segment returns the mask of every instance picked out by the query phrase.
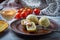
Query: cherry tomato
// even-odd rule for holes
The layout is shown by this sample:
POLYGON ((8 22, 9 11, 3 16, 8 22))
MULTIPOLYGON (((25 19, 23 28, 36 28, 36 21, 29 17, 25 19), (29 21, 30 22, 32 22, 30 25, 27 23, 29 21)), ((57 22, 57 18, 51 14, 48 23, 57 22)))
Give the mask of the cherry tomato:
POLYGON ((20 13, 18 13, 15 17, 16 19, 20 19, 21 17, 20 13))
POLYGON ((30 14, 34 13, 33 12, 33 10, 29 8, 27 8, 27 12, 30 14))
POLYGON ((21 14, 22 18, 26 18, 27 14, 28 14, 26 9, 24 9, 21 14))
POLYGON ((23 8, 22 8, 17 11, 20 13, 25 9, 23 8))
POLYGON ((39 15, 40 11, 40 9, 36 8, 35 7, 34 12, 36 15, 39 15))
POLYGON ((26 18, 27 14, 26 11, 23 11, 21 14, 22 18, 26 18))

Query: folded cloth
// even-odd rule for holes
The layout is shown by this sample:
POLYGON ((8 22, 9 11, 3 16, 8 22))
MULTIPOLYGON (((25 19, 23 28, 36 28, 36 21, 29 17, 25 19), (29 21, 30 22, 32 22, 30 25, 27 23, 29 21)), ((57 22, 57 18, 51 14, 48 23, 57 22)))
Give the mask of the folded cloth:
POLYGON ((37 8, 43 9, 47 7, 46 0, 20 0, 20 1, 24 8, 25 7, 37 8))
POLYGON ((48 15, 57 15, 55 13, 57 10, 57 3, 50 3, 48 7, 47 7, 41 11, 43 13, 41 14, 48 15))
POLYGON ((49 6, 42 10, 41 13, 42 15, 46 15, 55 16, 60 16, 60 4, 59 6, 58 1, 55 0, 55 2, 51 2, 48 0, 46 1, 49 1, 49 5, 48 3, 49 6))

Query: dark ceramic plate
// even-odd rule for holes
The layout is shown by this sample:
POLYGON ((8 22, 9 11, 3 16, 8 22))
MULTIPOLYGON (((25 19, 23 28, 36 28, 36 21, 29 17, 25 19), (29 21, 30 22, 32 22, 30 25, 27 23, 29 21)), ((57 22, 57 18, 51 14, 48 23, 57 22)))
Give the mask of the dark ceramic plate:
POLYGON ((57 29, 58 25, 55 21, 50 19, 51 24, 50 27, 51 28, 46 29, 42 30, 44 29, 39 29, 38 31, 34 33, 30 33, 26 31, 20 23, 21 20, 16 20, 13 22, 12 22, 10 26, 13 31, 14 32, 18 34, 16 35, 27 36, 31 36, 29 37, 34 36, 32 37, 39 36, 49 34, 53 32, 53 31, 57 29))

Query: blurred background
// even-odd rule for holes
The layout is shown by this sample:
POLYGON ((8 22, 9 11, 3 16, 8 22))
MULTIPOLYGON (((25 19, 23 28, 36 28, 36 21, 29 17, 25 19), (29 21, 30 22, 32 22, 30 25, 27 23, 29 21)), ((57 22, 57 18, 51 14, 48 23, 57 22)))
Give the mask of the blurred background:
POLYGON ((42 9, 41 10, 41 15, 54 16, 60 16, 60 0, 0 0, 0 9, 2 9, 2 7, 9 7, 7 6, 12 7, 19 8, 20 7, 21 9, 22 6, 25 7, 38 8, 42 9), (4 1, 4 2, 3 3, 3 1, 4 1))

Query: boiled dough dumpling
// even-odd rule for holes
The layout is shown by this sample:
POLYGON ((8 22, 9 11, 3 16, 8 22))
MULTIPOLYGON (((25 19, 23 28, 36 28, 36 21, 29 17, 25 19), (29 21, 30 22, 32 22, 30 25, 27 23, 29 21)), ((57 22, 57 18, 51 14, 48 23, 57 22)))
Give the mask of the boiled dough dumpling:
POLYGON ((36 15, 31 14, 27 16, 26 19, 30 20, 36 24, 38 24, 38 19, 36 15))
POLYGON ((44 27, 48 27, 50 24, 50 22, 48 18, 44 16, 40 18, 39 21, 39 25, 44 27))

